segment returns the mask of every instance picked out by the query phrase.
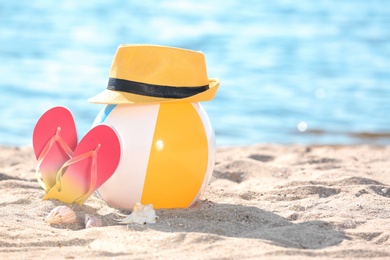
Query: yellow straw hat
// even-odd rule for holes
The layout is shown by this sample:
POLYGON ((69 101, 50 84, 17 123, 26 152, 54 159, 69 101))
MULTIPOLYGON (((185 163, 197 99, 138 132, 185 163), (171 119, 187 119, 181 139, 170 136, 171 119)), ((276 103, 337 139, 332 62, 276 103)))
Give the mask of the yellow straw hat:
POLYGON ((87 101, 92 103, 109 104, 148 103, 181 102, 192 102, 205 101, 213 99, 219 86, 219 79, 209 79, 207 75, 205 58, 203 53, 184 49, 163 46, 151 45, 120 45, 117 50, 111 67, 107 89, 87 101))

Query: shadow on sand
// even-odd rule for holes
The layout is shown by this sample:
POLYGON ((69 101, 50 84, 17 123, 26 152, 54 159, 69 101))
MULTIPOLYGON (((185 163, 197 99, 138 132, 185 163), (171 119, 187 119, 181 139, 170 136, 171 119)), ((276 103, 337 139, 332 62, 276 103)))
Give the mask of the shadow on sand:
POLYGON ((294 223, 274 213, 263 210, 256 207, 230 204, 220 204, 207 201, 199 201, 189 209, 166 209, 156 211, 159 218, 156 224, 151 225, 141 226, 134 224, 129 225, 130 230, 152 229, 164 232, 197 232, 215 236, 215 239, 223 239, 223 237, 232 237, 239 238, 260 239, 275 245, 288 248, 313 249, 320 249, 336 245, 348 238, 341 232, 336 230, 328 223, 324 221, 311 221, 298 223, 294 223))

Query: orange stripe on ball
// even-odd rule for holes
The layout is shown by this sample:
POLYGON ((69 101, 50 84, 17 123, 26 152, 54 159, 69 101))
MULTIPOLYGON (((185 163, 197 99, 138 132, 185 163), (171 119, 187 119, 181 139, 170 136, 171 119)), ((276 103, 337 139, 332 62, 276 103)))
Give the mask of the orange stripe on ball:
POLYGON ((203 122, 195 108, 190 103, 168 104, 161 104, 156 124, 143 191, 141 203, 144 204, 152 203, 155 208, 163 208, 188 207, 197 195, 201 187, 206 174, 208 159, 208 143, 203 122))

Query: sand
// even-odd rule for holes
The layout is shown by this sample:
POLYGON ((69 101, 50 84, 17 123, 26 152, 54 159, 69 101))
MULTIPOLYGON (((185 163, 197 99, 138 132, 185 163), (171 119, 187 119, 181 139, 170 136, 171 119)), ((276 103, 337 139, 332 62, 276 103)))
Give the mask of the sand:
POLYGON ((252 146, 219 148, 217 152, 216 166, 209 186, 206 191, 190 209, 157 210, 158 223, 142 225, 137 224, 119 225, 113 220, 116 209, 112 208, 95 196, 90 197, 83 206, 71 205, 77 215, 77 222, 72 224, 50 225, 43 220, 55 206, 64 204, 57 201, 40 201, 44 194, 34 177, 36 161, 31 147, 0 147, 0 259, 93 259, 100 258, 123 259, 315 259, 390 258, 390 147, 356 146, 313 146, 260 144, 252 146), (84 218, 86 213, 99 217, 105 227, 85 229, 84 218))

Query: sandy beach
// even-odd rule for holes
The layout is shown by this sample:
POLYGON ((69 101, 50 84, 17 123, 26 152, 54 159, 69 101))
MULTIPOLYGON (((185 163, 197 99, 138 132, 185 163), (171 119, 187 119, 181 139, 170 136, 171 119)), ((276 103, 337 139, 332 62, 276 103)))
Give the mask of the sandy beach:
POLYGON ((44 193, 34 177, 36 161, 31 147, 0 147, 0 220, 0 259, 94 259, 98 258, 125 259, 315 259, 390 258, 390 147, 358 146, 313 146, 260 144, 251 146, 218 148, 214 173, 207 190, 193 206, 187 209, 157 210, 157 224, 142 224, 118 225, 114 220, 116 210, 95 196, 90 197, 84 205, 70 205, 77 214, 77 222, 72 224, 50 225, 43 220, 55 206, 64 204, 55 200, 41 201, 44 193), (85 213, 101 218, 104 227, 85 229, 84 220, 85 213))

